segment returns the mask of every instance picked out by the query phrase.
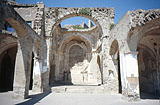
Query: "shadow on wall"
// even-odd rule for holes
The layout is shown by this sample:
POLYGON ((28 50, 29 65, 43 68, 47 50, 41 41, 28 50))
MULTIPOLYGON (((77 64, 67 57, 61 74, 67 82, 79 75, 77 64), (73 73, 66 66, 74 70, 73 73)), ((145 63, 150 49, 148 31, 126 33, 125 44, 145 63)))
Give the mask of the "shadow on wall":
POLYGON ((26 101, 15 105, 33 105, 37 103, 44 98, 50 94, 50 92, 45 92, 43 93, 38 94, 34 95, 30 95, 29 98, 30 99, 26 101))

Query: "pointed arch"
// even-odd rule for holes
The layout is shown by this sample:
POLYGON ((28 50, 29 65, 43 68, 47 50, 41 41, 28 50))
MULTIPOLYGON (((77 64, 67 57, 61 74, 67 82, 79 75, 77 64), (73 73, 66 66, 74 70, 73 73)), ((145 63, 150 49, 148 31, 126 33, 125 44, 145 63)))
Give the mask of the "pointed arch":
MULTIPOLYGON (((118 84, 118 92, 121 93, 122 93, 122 85, 121 76, 120 63, 119 50, 119 45, 117 40, 114 40, 111 45, 109 53, 112 58, 112 59, 114 66, 115 70, 116 69, 117 75, 118 77, 117 76, 118 84)), ((108 72, 112 72, 114 71, 110 71, 108 72)))

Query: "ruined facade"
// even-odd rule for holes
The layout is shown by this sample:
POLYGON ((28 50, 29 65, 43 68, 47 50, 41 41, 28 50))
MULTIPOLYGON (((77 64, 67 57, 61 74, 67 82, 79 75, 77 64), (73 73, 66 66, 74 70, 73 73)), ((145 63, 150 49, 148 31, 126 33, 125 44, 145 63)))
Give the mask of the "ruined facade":
POLYGON ((9 2, 3 1, 0 5, 0 46, 0 90, 3 91, 13 90, 14 94, 14 97, 28 97, 29 89, 36 92, 41 92, 51 90, 56 85, 74 85, 87 86, 93 85, 99 87, 97 91, 105 93, 121 93, 129 99, 139 99, 143 93, 151 94, 155 96, 160 96, 160 67, 159 69, 160 61, 160 45, 159 40, 160 36, 160 10, 146 10, 128 11, 116 25, 111 30, 111 27, 114 23, 114 8, 69 8, 47 7, 42 3, 32 4, 18 4, 14 2, 9 2), (79 16, 88 18, 94 22, 95 26, 84 29, 77 29, 67 30, 61 27, 60 23, 64 20, 71 17, 75 17, 79 16), (10 32, 6 30, 8 25, 12 26, 15 32, 10 32))

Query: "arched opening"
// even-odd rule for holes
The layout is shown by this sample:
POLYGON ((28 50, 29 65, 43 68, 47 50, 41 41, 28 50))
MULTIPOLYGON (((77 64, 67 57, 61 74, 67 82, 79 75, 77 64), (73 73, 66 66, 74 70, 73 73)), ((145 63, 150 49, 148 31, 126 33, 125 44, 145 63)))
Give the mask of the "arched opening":
MULTIPOLYGON (((138 58, 139 80, 140 96, 140 98, 145 99, 154 99, 159 98, 160 94, 160 66, 159 68, 160 63, 159 58, 160 60, 160 27, 159 22, 160 24, 160 18, 157 19, 154 19, 145 24, 143 27, 137 27, 141 29, 138 31, 137 38, 135 38, 139 40, 135 44, 137 44, 138 58)), ((135 37, 137 37, 136 36, 132 36, 135 37)))
POLYGON ((32 36, 36 35, 33 31, 19 15, 15 12, 13 8, 9 8, 7 9, 11 11, 10 12, 14 14, 14 15, 9 16, 6 18, 5 19, 14 29, 16 33, 16 35, 18 39, 18 50, 16 58, 15 74, 14 77, 14 91, 15 97, 20 97, 27 98, 29 94, 28 94, 29 92, 30 78, 27 77, 31 76, 27 74, 30 74, 31 64, 31 60, 30 60, 33 45, 32 36), (30 33, 27 32, 30 31, 30 33), (18 89, 21 88, 23 89, 18 89), (24 91, 21 91, 22 90, 24 91))
MULTIPOLYGON (((119 50, 118 42, 115 40, 114 40, 111 45, 110 52, 109 52, 112 58, 112 60, 114 64, 115 72, 117 72, 117 76, 119 77, 117 77, 118 81, 118 92, 121 93, 122 93, 122 88, 121 77, 120 64, 119 50)), ((109 73, 109 75, 113 74, 113 71, 110 70, 109 73)))
POLYGON ((137 50, 138 54, 137 58, 138 62, 139 82, 139 90, 138 95, 140 91, 140 98, 145 99, 154 99, 159 98, 160 94, 160 66, 159 68, 160 62, 159 63, 160 55, 160 33, 160 18, 155 18, 157 19, 154 19, 146 21, 144 25, 135 27, 134 29, 129 32, 128 40, 129 50, 134 52, 137 50))
POLYGON ((160 48, 160 42, 159 44, 160 37, 157 35, 145 35, 140 41, 137 49, 139 53, 138 55, 138 59, 139 75, 140 94, 140 96, 142 99, 149 98, 153 99, 155 98, 159 98, 159 78, 160 80, 159 75, 160 71, 159 64, 159 58, 160 52, 159 54, 160 48))
POLYGON ((61 27, 68 30, 75 29, 87 29, 91 28, 95 26, 95 23, 91 20, 88 18, 83 17, 79 16, 75 16, 77 17, 71 17, 64 20, 60 23, 61 27))
MULTIPOLYGON (((5 5, 2 4, 2 8, 4 11, 4 13, 8 12, 8 14, 4 14, 4 16, 2 20, 3 22, 6 21, 12 26, 16 33, 16 35, 15 34, 11 34, 16 36, 17 36, 18 40, 18 49, 16 59, 15 73, 14 78, 14 91, 15 97, 21 97, 26 98, 28 97, 29 89, 29 81, 30 83, 28 76, 29 78, 28 74, 30 74, 30 71, 26 71, 31 69, 30 63, 31 51, 33 46, 33 40, 32 40, 36 35, 36 33, 29 27, 21 16, 17 14, 17 13, 14 9, 9 6, 5 5), (4 9, 3 7, 4 5, 4 9)), ((8 43, 5 44, 8 46, 8 43)), ((10 40, 11 42, 13 41, 11 40, 10 40)), ((10 57, 12 58, 11 55, 10 57)))
POLYGON ((56 39, 58 38, 56 37, 60 37, 56 35, 65 34, 64 32, 74 32, 87 33, 91 34, 95 32, 95 31, 97 32, 96 35, 93 36, 96 36, 95 40, 97 40, 101 37, 102 33, 102 31, 101 27, 97 21, 97 20, 88 15, 83 14, 79 13, 80 14, 75 13, 71 13, 73 14, 63 15, 65 16, 61 18, 53 25, 52 30, 54 30, 50 33, 54 35, 55 38, 56 36, 55 40, 56 39))
POLYGON ((69 50, 69 63, 68 61, 69 65, 68 69, 69 69, 67 73, 68 73, 67 78, 67 80, 71 81, 71 82, 73 85, 72 80, 73 78, 72 77, 74 76, 74 72, 73 74, 74 70, 76 72, 75 70, 77 69, 73 68, 77 66, 75 65, 82 63, 84 60, 86 54, 84 53, 84 49, 79 45, 74 45, 70 47, 69 50))
POLYGON ((83 84, 84 80, 85 81, 83 77, 83 73, 81 72, 85 72, 85 69, 81 67, 86 66, 86 67, 88 66, 84 65, 84 62, 88 63, 89 62, 86 55, 87 55, 87 47, 84 41, 80 40, 76 40, 74 39, 70 41, 69 41, 66 46, 65 46, 63 50, 64 50, 64 68, 66 69, 63 69, 63 82, 68 84, 83 84))
MULTIPOLYGON (((53 58, 50 73, 50 81, 54 81, 54 83, 49 82, 51 83, 49 84, 59 84, 59 83, 63 85, 68 84, 75 84, 84 85, 82 84, 88 85, 89 83, 89 78, 87 73, 94 74, 89 76, 92 78, 90 80, 93 82, 98 81, 96 71, 96 69, 94 73, 90 73, 94 71, 89 70, 90 63, 92 58, 92 47, 96 48, 97 42, 101 36, 102 32, 98 22, 89 15, 73 13, 74 14, 68 14, 61 18, 54 24, 52 34, 54 38, 53 39, 55 43, 52 48, 53 54, 53 58)), ((95 62, 92 61, 92 63, 95 63, 97 59, 96 58, 95 62)), ((96 68, 99 70, 98 66, 96 68)))
POLYGON ((15 46, 10 48, 9 48, 3 52, 2 53, 0 56, 0 92, 11 91, 13 90, 14 72, 15 65, 15 61, 17 50, 17 46, 15 46))

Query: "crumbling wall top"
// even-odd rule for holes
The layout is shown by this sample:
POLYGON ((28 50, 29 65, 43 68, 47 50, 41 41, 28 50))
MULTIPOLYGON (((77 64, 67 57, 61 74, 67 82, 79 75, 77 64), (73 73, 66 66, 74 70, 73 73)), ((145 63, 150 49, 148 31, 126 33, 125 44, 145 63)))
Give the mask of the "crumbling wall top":
POLYGON ((59 19, 67 15, 72 14, 77 14, 77 16, 81 14, 82 15, 84 15, 92 17, 96 17, 98 18, 97 16, 101 17, 105 17, 114 18, 114 8, 92 8, 94 7, 88 8, 74 8, 68 7, 70 8, 66 7, 68 8, 62 7, 46 7, 45 10, 47 16, 46 17, 50 18, 54 16, 58 16, 57 19, 59 19))
POLYGON ((146 24, 147 22, 160 17, 160 9, 156 9, 146 10, 139 9, 135 11, 130 11, 130 14, 129 15, 131 19, 132 24, 131 28, 137 27, 138 26, 142 26, 146 24))

